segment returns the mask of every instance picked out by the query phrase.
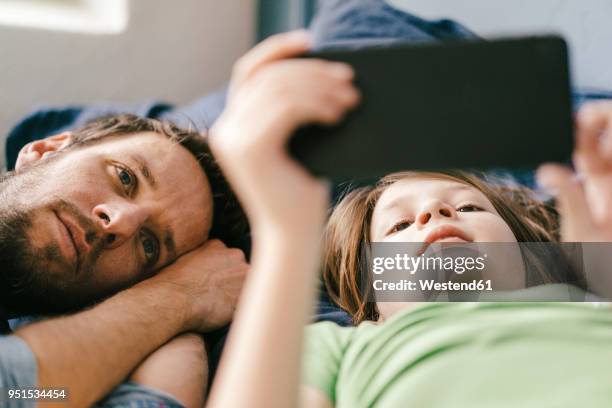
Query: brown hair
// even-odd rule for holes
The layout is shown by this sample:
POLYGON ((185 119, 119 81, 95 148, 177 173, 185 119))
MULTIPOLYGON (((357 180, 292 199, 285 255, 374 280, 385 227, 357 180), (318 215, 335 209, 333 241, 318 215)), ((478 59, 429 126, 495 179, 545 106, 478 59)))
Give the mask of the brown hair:
POLYGON ((159 120, 128 114, 115 115, 100 117, 71 132, 71 142, 66 150, 94 144, 112 136, 122 136, 144 132, 153 132, 166 136, 172 141, 184 147, 196 158, 205 174, 210 185, 213 201, 213 210, 212 225, 209 237, 222 240, 227 246, 240 248, 248 252, 248 225, 245 215, 228 183, 224 177, 211 152, 206 139, 206 135, 200 134, 197 130, 180 128, 170 121, 159 120))
MULTIPOLYGON (((365 261, 362 245, 371 243, 370 231, 373 211, 380 196, 391 185, 406 178, 415 176, 448 179, 472 186, 484 194, 511 229, 518 242, 559 242, 559 229, 558 214, 553 206, 538 198, 534 191, 519 184, 509 177, 496 177, 460 171, 452 171, 436 173, 407 172, 394 173, 384 177, 374 185, 356 189, 347 193, 333 211, 328 222, 325 235, 323 277, 327 291, 332 301, 352 315, 354 323, 378 319, 378 311, 375 303, 368 301, 362 290, 363 286, 361 268, 365 261)), ((536 270, 531 284, 558 281, 559 277, 553 276, 557 271, 542 267, 536 270)))

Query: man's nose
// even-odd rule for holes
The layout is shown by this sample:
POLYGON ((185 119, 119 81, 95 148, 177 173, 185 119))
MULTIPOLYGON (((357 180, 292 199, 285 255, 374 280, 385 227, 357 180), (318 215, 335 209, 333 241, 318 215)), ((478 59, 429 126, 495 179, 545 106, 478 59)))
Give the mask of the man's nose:
POLYGON ((125 202, 126 203, 101 204, 96 206, 93 210, 94 216, 104 236, 104 240, 107 248, 111 249, 119 246, 134 236, 140 229, 147 219, 148 215, 145 209, 134 204, 125 202))
POLYGON ((427 225, 431 220, 440 219, 444 219, 446 218, 451 219, 456 217, 456 211, 453 206, 447 204, 439 200, 432 200, 426 204, 418 214, 416 218, 417 226, 421 227, 427 225))

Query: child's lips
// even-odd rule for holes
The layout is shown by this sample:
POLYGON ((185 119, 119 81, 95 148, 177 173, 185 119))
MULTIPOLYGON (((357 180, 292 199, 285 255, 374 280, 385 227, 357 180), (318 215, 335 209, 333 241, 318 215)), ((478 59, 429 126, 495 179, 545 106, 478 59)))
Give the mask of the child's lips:
POLYGON ((445 242, 474 242, 465 232, 458 228, 447 224, 439 226, 433 229, 426 237, 423 244, 417 254, 417 256, 422 254, 426 251, 430 244, 434 243, 445 242))
POLYGON ((439 239, 432 242, 440 243, 438 242, 470 242, 460 237, 452 236, 453 237, 448 237, 439 239))

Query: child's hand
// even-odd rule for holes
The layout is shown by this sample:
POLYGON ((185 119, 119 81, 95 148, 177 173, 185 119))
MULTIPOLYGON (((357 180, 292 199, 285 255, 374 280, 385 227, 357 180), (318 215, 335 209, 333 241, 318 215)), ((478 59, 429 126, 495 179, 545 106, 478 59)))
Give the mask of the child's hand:
POLYGON ((325 218, 329 193, 326 187, 312 176, 288 155, 286 147, 287 141, 296 129, 308 123, 335 124, 359 101, 359 94, 352 83, 354 73, 348 65, 312 59, 285 59, 302 54, 308 50, 310 38, 303 32, 296 32, 276 36, 263 42, 250 51, 236 63, 227 108, 211 131, 210 142, 212 150, 235 190, 244 207, 255 231, 261 225, 292 234, 320 232, 325 218))
POLYGON ((584 107, 577 116, 576 147, 573 156, 573 160, 576 173, 563 166, 550 164, 545 165, 540 168, 537 175, 538 183, 556 195, 561 216, 561 233, 563 241, 572 242, 612 242, 612 102, 590 104, 584 107))

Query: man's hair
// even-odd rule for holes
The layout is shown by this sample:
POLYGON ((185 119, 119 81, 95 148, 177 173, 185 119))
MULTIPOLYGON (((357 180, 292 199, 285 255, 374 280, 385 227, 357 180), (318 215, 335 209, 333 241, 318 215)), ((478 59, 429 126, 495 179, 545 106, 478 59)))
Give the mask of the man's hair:
POLYGON ((154 132, 165 136, 171 141, 181 145, 189 151, 199 163, 203 170, 210 185, 213 201, 213 210, 212 225, 209 237, 222 240, 227 246, 240 248, 248 253, 249 246, 248 225, 245 215, 228 183, 224 177, 211 152, 205 135, 194 129, 188 129, 182 128, 169 121, 146 118, 130 114, 120 114, 101 117, 89 122, 83 126, 71 131, 71 142, 67 150, 100 142, 109 137, 116 136, 125 136, 137 133, 148 132, 154 132))

